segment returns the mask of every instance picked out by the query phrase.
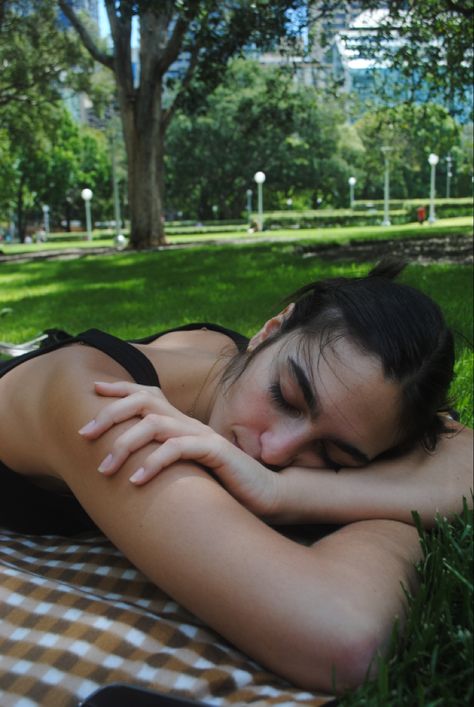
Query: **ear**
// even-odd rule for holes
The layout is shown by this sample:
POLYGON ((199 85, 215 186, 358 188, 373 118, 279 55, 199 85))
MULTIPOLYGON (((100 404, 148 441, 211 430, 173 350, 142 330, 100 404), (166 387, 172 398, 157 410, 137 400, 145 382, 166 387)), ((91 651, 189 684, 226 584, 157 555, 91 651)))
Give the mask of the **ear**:
POLYGON ((248 350, 251 351, 264 341, 269 337, 279 331, 283 323, 291 314, 294 308, 294 303, 291 303, 279 313, 267 321, 265 323, 261 329, 251 338, 248 346, 248 350))

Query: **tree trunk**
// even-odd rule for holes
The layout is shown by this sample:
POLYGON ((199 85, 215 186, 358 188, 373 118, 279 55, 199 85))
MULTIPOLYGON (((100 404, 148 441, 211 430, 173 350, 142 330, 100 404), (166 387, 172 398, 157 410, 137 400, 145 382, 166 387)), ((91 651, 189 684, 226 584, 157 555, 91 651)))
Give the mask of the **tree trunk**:
POLYGON ((146 95, 141 91, 133 102, 121 95, 120 103, 128 166, 128 198, 130 221, 130 245, 135 249, 144 249, 166 244, 162 214, 163 206, 162 202, 161 181, 163 158, 160 135, 161 85, 156 89, 157 95, 146 95))
POLYGON ((118 83, 118 94, 127 159, 128 177, 128 199, 130 222, 130 244, 132 248, 141 250, 166 244, 164 228, 162 187, 163 183, 164 161, 162 130, 162 85, 160 80, 147 81, 142 77, 140 88, 131 95, 126 82, 118 83))
POLYGON ((138 140, 135 134, 131 142, 136 146, 132 154, 128 153, 129 210, 131 227, 130 232, 130 239, 132 247, 136 249, 143 249, 165 244, 164 224, 162 217, 162 204, 159 175, 156 166, 163 155, 157 155, 158 149, 151 130, 141 134, 138 140))

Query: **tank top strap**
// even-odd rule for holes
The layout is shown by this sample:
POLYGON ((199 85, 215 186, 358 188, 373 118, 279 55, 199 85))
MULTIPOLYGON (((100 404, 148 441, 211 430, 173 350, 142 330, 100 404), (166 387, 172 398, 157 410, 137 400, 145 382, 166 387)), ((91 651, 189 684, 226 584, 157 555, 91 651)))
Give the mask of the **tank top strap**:
POLYGON ((150 360, 140 351, 131 344, 105 332, 95 329, 90 329, 77 335, 75 340, 100 350, 113 359, 127 370, 135 381, 139 384, 160 387, 159 379, 156 371, 150 360))
POLYGON ((125 368, 135 381, 141 385, 160 386, 158 375, 150 360, 140 351, 129 343, 97 329, 89 329, 75 336, 69 335, 65 332, 60 332, 60 335, 48 336, 47 342, 40 348, 7 361, 0 362, 0 377, 26 361, 40 356, 73 343, 81 343, 100 350, 125 368))

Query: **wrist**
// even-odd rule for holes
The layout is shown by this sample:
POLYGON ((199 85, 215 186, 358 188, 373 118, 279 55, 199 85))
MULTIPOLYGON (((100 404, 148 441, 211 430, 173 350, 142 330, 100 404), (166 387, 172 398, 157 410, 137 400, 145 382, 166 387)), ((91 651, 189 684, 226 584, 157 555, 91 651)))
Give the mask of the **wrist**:
POLYGON ((269 478, 270 482, 269 487, 271 490, 269 501, 264 513, 262 514, 266 521, 272 524, 277 524, 286 522, 285 515, 287 511, 287 499, 285 491, 286 487, 286 479, 283 472, 275 472, 268 469, 270 476, 269 478))

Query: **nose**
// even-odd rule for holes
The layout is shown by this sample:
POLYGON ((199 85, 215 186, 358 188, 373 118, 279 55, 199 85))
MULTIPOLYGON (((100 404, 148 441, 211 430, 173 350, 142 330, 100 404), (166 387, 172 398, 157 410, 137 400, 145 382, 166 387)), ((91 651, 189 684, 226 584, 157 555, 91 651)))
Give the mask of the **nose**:
POLYGON ((314 437, 314 431, 305 423, 299 423, 288 425, 283 424, 276 427, 265 430, 260 437, 261 461, 265 464, 272 466, 287 466, 302 452, 314 437))

